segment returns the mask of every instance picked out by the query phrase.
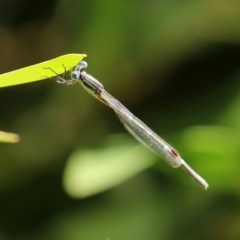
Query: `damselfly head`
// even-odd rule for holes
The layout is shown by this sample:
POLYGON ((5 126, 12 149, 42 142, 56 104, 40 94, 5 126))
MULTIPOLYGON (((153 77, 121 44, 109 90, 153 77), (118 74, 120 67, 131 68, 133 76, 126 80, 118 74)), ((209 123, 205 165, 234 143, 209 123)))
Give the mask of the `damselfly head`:
POLYGON ((86 69, 88 65, 86 61, 82 61, 78 64, 77 64, 74 70, 71 74, 72 79, 77 79, 78 81, 81 77, 81 72, 85 70, 86 69))
POLYGON ((84 70, 88 67, 88 65, 86 61, 81 61, 80 63, 76 65, 75 70, 75 71, 80 72, 84 70))

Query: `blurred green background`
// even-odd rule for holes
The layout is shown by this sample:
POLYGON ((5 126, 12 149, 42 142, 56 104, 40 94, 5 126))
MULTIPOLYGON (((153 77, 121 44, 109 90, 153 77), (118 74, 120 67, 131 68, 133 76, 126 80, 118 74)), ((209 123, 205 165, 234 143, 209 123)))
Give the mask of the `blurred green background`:
POLYGON ((1 0, 0 33, 0 69, 2 73, 26 66, 69 53, 87 53, 88 72, 101 81, 109 92, 121 101, 136 115, 178 149, 184 159, 209 182, 210 187, 207 192, 198 187, 183 171, 170 168, 129 136, 112 111, 89 95, 80 87, 67 87, 55 84, 55 80, 35 83, 0 89, 0 129, 20 133, 21 141, 17 144, 0 144, 0 240, 19 239, 100 240, 158 240, 223 239, 234 240, 240 239, 240 56, 240 2, 231 0, 151 1, 116 1, 104 0, 76 1, 72 0, 28 1, 1 0))

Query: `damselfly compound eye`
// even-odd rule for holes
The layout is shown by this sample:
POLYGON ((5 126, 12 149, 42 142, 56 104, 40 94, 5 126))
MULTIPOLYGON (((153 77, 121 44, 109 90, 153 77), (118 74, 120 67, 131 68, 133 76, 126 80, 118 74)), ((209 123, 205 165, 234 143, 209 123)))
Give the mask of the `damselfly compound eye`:
POLYGON ((82 61, 81 60, 80 65, 82 69, 82 70, 87 68, 88 66, 87 62, 86 61, 82 61))
POLYGON ((80 62, 80 63, 76 65, 75 70, 77 72, 81 72, 86 69, 88 65, 87 62, 83 61, 80 62))
POLYGON ((80 76, 80 72, 76 71, 73 71, 71 74, 71 78, 77 80, 75 79, 79 80, 80 76))

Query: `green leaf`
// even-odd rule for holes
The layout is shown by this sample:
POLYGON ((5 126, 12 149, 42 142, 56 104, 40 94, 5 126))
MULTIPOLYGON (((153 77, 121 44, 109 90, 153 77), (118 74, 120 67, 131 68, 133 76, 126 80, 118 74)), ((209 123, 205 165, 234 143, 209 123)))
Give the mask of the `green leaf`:
POLYGON ((17 133, 12 133, 8 132, 0 131, 0 142, 11 143, 17 143, 20 139, 19 135, 15 134, 17 133))
POLYGON ((141 146, 131 141, 131 142, 120 136, 109 138, 109 143, 105 148, 96 150, 84 149, 86 150, 78 150, 72 154, 68 160, 64 173, 63 180, 63 185, 66 192, 71 196, 75 198, 85 198, 107 190, 120 184, 155 164, 155 160, 149 151, 141 146))
POLYGON ((65 71, 69 71, 70 70, 75 66, 85 57, 86 57, 86 54, 66 54, 50 60, 46 61, 33 65, 16 70, 2 74, 0 76, 0 87, 4 87, 16 85, 20 84, 33 82, 41 80, 45 80, 55 76, 59 74, 60 75, 65 73, 65 71))

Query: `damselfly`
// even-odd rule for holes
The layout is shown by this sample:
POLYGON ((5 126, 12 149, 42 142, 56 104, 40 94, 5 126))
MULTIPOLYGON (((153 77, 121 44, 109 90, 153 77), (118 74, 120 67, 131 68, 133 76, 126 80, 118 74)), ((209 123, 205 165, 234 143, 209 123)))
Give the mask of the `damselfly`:
POLYGON ((180 155, 174 148, 161 138, 152 130, 145 124, 133 114, 121 103, 115 98, 105 90, 104 86, 96 79, 92 76, 86 73, 87 64, 85 61, 81 61, 75 68, 71 73, 70 79, 65 76, 57 76, 57 82, 61 84, 68 85, 73 85, 76 83, 80 82, 83 87, 91 94, 109 107, 114 110, 115 113, 119 119, 132 136, 134 136, 138 141, 158 155, 167 163, 174 168, 182 167, 199 185, 205 189, 209 188, 208 187, 208 183, 186 163, 180 155))

